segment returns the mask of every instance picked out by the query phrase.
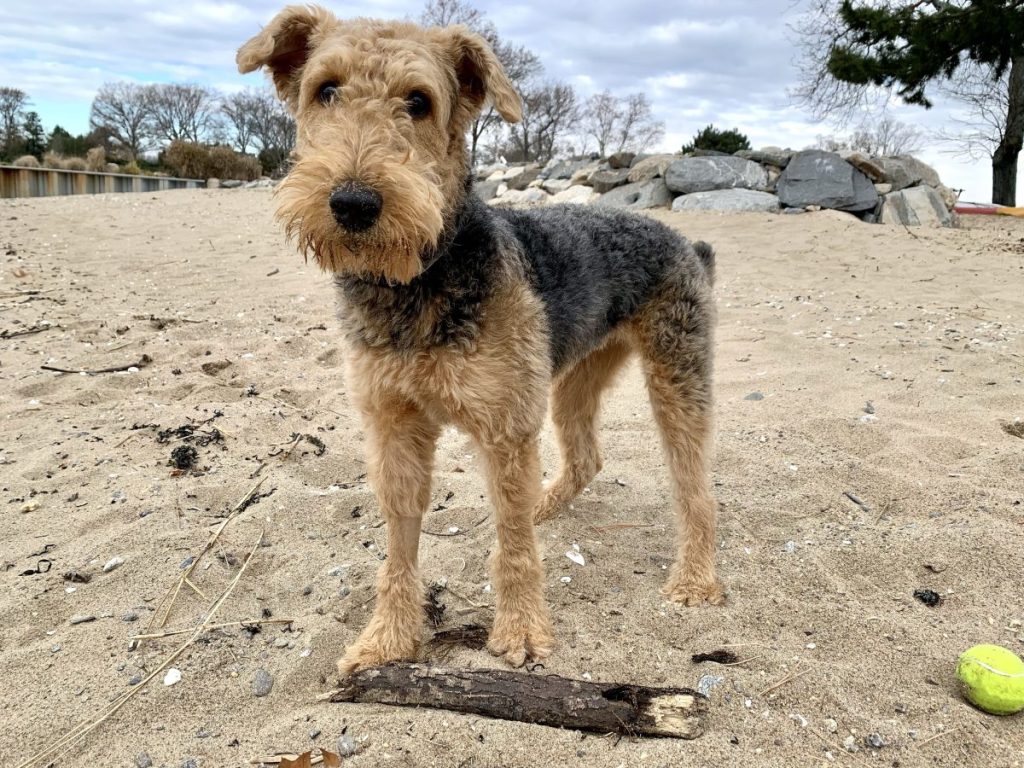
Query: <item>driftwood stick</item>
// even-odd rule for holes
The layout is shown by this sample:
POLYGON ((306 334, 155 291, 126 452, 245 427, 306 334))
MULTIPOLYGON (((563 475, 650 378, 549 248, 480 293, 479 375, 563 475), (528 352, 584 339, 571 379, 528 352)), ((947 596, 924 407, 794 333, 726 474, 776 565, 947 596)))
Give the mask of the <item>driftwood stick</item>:
POLYGON ((47 365, 40 366, 41 369, 60 373, 75 374, 75 373, 92 375, 121 372, 126 371, 131 368, 142 368, 153 361, 148 354, 143 354, 139 361, 123 365, 93 370, 79 369, 70 369, 47 365))
POLYGON ((663 736, 694 740, 703 733, 703 716, 707 708, 707 699, 690 688, 654 688, 632 685, 599 683, 566 678, 555 675, 537 675, 494 669, 447 669, 418 664, 401 663, 362 670, 344 680, 341 688, 321 698, 333 702, 371 703, 444 709, 494 718, 602 733, 615 733, 632 736, 663 736))

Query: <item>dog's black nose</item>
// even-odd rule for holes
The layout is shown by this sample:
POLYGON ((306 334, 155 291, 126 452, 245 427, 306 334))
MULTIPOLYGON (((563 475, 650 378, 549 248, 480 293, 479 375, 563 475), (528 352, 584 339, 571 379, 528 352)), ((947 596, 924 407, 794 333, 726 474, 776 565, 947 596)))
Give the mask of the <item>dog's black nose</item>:
POLYGON ((329 203, 335 219, 342 227, 351 232, 361 232, 370 228, 379 218, 382 207, 382 197, 378 192, 364 185, 350 182, 336 188, 330 195, 329 203))

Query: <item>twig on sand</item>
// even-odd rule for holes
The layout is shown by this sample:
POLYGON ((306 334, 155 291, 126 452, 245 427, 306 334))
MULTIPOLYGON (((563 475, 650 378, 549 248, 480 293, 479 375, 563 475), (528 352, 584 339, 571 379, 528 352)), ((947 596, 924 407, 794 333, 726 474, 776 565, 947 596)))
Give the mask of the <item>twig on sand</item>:
POLYGON ((0 340, 6 340, 40 333, 46 331, 60 328, 60 326, 47 323, 30 327, 23 330, 13 331, 5 330, 0 333, 0 340))
POLYGON ((768 694, 806 674, 811 671, 809 667, 795 672, 788 675, 776 683, 760 692, 758 695, 761 696, 768 694))
POLYGON ((956 731, 958 729, 956 727, 937 733, 921 742, 917 746, 919 748, 923 747, 940 738, 956 731))
POLYGON ((60 373, 93 375, 128 371, 130 368, 141 368, 145 367, 152 362, 152 358, 148 354, 143 354, 140 360, 136 362, 123 365, 100 369, 89 370, 85 369, 70 369, 47 365, 40 366, 42 370, 54 371, 60 373))
POLYGON ((235 588, 261 544, 265 532, 261 530, 260 534, 238 572, 223 592, 206 613, 204 620, 195 628, 190 636, 156 668, 137 685, 133 687, 106 706, 98 716, 94 719, 81 722, 47 747, 21 763, 17 768, 25 768, 52 763, 56 757, 69 749, 115 714, 181 655, 201 636, 209 629, 213 618, 235 588))
POLYGON ((872 511, 868 505, 852 492, 847 491, 843 493, 843 495, 866 513, 870 513, 872 511))
POLYGON ((266 479, 261 477, 250 489, 234 507, 214 531, 204 548, 196 558, 187 566, 179 577, 177 583, 171 587, 158 604, 147 627, 147 632, 165 626, 182 587, 190 582, 190 577, 203 558, 216 544, 227 525, 242 511, 246 508, 249 501, 266 479), (162 618, 157 619, 162 612, 162 618))
MULTIPOLYGON (((281 618, 279 619, 247 620, 214 624, 211 624, 206 627, 207 631, 236 627, 244 627, 270 625, 276 625, 280 624, 285 625, 292 624, 296 620, 289 618, 281 618)), ((192 631, 191 627, 190 629, 170 630, 154 633, 134 635, 131 640, 157 639, 184 634, 192 631)))

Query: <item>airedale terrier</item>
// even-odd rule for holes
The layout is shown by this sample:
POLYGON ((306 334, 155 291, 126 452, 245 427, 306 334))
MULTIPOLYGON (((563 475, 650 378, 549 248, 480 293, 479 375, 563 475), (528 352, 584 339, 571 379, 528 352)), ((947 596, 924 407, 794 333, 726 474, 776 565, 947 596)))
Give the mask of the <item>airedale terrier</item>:
POLYGON ((347 340, 348 387, 364 421, 368 445, 368 473, 388 529, 388 557, 380 568, 374 617, 337 665, 342 673, 416 655, 424 617, 424 592, 417 562, 422 518, 429 501, 435 444, 443 424, 454 424, 474 439, 485 466, 498 539, 491 563, 497 603, 488 649, 515 666, 548 656, 555 644, 533 524, 548 518, 580 492, 601 468, 596 427, 600 396, 633 350, 639 353, 669 469, 679 530, 678 557, 663 592, 671 600, 688 605, 724 601, 714 566, 715 503, 707 479, 712 415, 713 251, 704 243, 693 244, 648 217, 591 208, 558 205, 530 211, 491 208, 473 194, 464 130, 488 102, 510 123, 522 117, 519 97, 486 41, 463 27, 422 28, 408 22, 342 19, 317 6, 289 6, 240 49, 236 60, 242 73, 265 67, 298 122, 293 167, 278 191, 278 217, 302 250, 335 276, 347 340), (542 495, 538 447, 549 394, 562 458, 561 472, 542 495))

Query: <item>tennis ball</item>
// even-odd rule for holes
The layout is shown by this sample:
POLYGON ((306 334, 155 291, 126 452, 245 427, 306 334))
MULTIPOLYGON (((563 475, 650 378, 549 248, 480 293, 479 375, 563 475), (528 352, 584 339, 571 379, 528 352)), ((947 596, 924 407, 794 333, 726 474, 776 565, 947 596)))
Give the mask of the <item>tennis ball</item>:
POLYGON ((984 644, 971 647, 959 657, 956 673, 965 697, 974 705, 986 712, 998 715, 1010 715, 1024 710, 1024 662, 1010 650, 995 645, 984 644))

